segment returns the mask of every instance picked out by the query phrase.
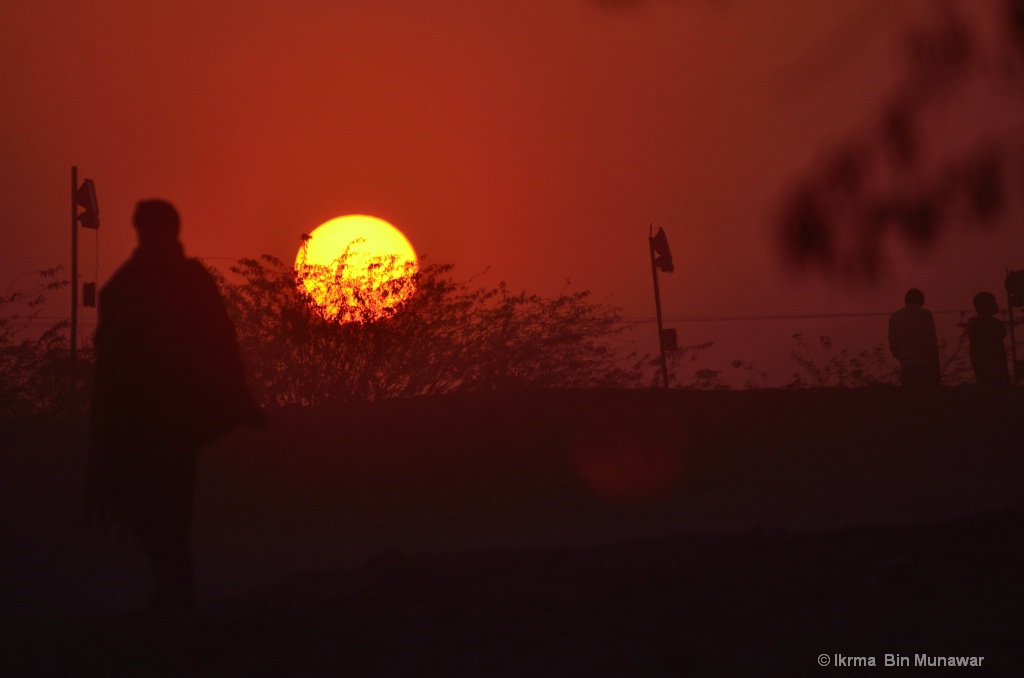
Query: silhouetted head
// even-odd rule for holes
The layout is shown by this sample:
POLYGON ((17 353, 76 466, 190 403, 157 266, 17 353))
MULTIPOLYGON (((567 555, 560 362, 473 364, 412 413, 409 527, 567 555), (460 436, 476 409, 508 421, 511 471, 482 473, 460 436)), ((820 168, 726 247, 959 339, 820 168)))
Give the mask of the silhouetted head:
POLYGON ((904 298, 905 304, 923 306, 925 301, 925 298, 923 292, 913 287, 912 289, 908 290, 904 298))
POLYGON ((977 313, 983 315, 994 315, 998 310, 998 303, 994 295, 988 292, 981 292, 973 297, 973 304, 977 313))
POLYGON ((163 200, 152 199, 141 201, 137 204, 133 218, 133 224, 136 230, 139 244, 144 246, 149 245, 157 245, 177 242, 180 228, 180 219, 177 211, 173 205, 163 200))

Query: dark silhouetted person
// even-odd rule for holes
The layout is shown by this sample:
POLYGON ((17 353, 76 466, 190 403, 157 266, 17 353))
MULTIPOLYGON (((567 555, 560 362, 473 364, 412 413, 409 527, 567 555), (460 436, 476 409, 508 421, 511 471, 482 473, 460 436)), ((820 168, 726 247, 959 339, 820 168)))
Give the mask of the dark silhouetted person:
POLYGON ((980 386, 996 386, 1009 384, 1010 380, 1004 343, 1007 331, 1003 323, 994 316, 998 310, 998 303, 993 293, 981 292, 974 297, 973 302, 977 315, 969 319, 967 327, 970 347, 970 360, 975 373, 976 383, 980 386))
POLYGON ((180 218, 172 204, 158 200, 138 202, 133 220, 139 246, 101 291, 96 339, 96 376, 90 427, 90 462, 86 490, 86 508, 90 520, 121 523, 147 554, 155 581, 154 607, 175 607, 190 604, 194 595, 190 538, 197 450, 240 424, 263 425, 266 421, 247 390, 234 330, 215 282, 200 262, 185 257, 178 239, 180 218))
POLYGON ((940 371, 936 330, 932 313, 924 308, 924 295, 919 289, 910 289, 905 296, 905 306, 891 315, 889 321, 888 341, 892 355, 899 361, 901 382, 904 386, 919 387, 939 386, 940 371))

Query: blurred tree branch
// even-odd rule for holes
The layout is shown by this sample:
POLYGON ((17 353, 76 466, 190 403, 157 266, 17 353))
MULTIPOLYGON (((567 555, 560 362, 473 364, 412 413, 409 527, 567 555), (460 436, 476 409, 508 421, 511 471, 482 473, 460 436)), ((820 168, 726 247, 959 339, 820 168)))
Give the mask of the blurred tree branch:
POLYGON ((982 91, 1011 112, 1006 117, 1020 120, 1024 107, 1024 0, 987 0, 975 3, 945 2, 930 3, 931 21, 908 32, 904 40, 905 53, 904 76, 892 95, 883 102, 874 123, 865 134, 854 136, 824 156, 792 190, 778 224, 785 255, 799 268, 816 268, 848 278, 874 279, 885 269, 884 242, 892 236, 920 250, 931 246, 953 227, 991 227, 1005 221, 1012 207, 1024 156, 1024 127, 1000 127, 981 115, 959 130, 957 139, 929 139, 929 125, 935 115, 952 105, 971 105, 982 91))

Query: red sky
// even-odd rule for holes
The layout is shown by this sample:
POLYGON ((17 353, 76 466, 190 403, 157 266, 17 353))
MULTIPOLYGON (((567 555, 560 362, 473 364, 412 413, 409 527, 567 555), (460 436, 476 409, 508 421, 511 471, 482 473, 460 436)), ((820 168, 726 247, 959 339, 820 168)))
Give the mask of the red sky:
MULTIPOLYGON (((968 309, 975 291, 1000 291, 1005 267, 1024 267, 1021 229, 1007 227, 982 235, 951 234, 923 259, 893 248, 894 266, 877 286, 839 284, 791 273, 779 252, 773 220, 789 188, 823 153, 868 124, 899 71, 899 37, 924 12, 927 2, 783 0, 653 0, 617 10, 589 0, 352 0, 345 2, 245 0, 1 0, 0 5, 0 90, 4 98, 0 142, 0 287, 5 289, 23 272, 70 263, 69 176, 71 164, 96 183, 102 221, 97 251, 94 232, 80 230, 82 280, 106 280, 135 245, 128 221, 136 200, 161 196, 177 204, 187 253, 204 257, 294 256, 300 234, 337 215, 367 212, 395 223, 430 261, 453 264, 466 277, 490 267, 489 279, 545 294, 558 294, 566 280, 622 307, 627 318, 654 317, 646 238, 649 222, 667 231, 678 269, 661 279, 666 317, 759 315, 892 310, 912 284, 924 288, 933 309, 968 309)), ((716 339, 733 349, 723 358, 751 358, 780 378, 792 371, 766 364, 765 343, 787 352, 760 324, 674 323, 683 343, 716 339)), ((794 322, 772 329, 784 337, 810 328, 794 322)), ((46 313, 66 313, 66 300, 58 299, 46 313)), ((823 328, 841 343, 845 325, 823 328)), ((884 340, 884 318, 863 321, 876 324, 884 340)))

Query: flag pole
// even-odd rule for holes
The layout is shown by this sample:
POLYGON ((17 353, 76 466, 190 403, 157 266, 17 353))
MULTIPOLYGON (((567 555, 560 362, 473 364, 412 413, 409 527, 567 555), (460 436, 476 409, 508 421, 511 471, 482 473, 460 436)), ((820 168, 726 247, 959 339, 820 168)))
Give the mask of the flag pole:
POLYGON ((661 305, 659 280, 657 270, 653 231, 653 223, 649 228, 649 249, 653 280, 654 296, 655 299, 660 363, 664 388, 669 388, 669 382, 666 358, 663 337, 663 325, 661 305))

